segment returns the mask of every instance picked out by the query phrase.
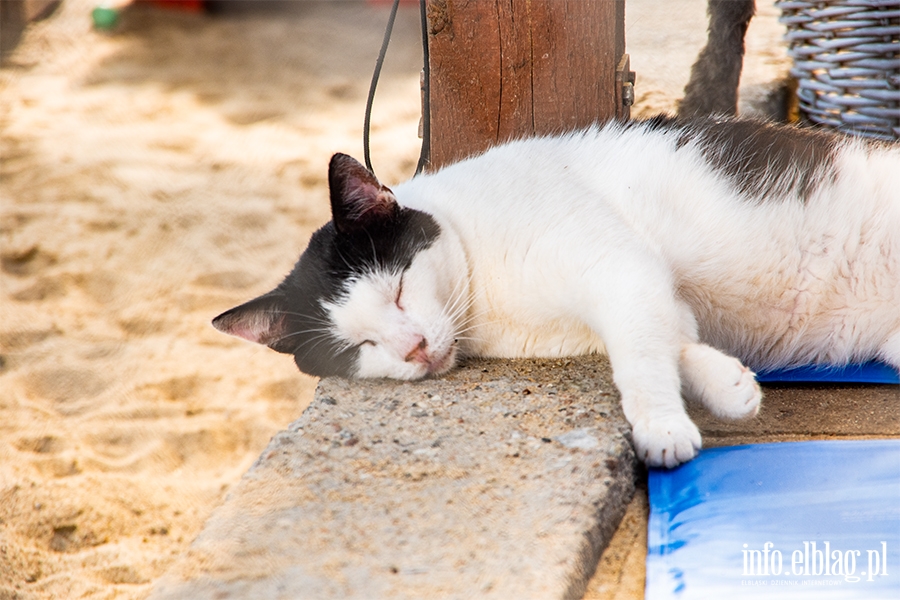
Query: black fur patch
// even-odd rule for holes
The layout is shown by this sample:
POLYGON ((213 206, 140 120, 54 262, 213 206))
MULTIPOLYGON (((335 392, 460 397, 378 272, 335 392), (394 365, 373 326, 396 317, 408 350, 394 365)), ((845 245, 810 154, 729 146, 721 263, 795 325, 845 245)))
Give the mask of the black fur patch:
MULTIPOLYGON (((739 191, 758 199, 764 199, 772 194, 788 189, 793 189, 793 195, 805 201, 818 185, 834 173, 833 167, 838 137, 821 131, 787 126, 781 126, 746 120, 727 121, 710 122, 695 133, 704 155, 716 169, 724 173, 739 191)), ((693 136, 687 133, 684 144, 693 136)))
POLYGON ((314 376, 351 376, 357 361, 358 347, 348 347, 329 332, 331 325, 322 302, 335 302, 345 292, 348 279, 378 270, 400 272, 409 267, 417 253, 429 248, 440 234, 440 228, 429 214, 403 207, 389 219, 369 228, 348 234, 338 233, 331 221, 312 235, 309 245, 285 280, 270 294, 277 299, 277 306, 272 308, 284 315, 283 332, 279 339, 268 345, 276 351, 292 354, 300 370, 314 376))
POLYGON ((648 130, 676 130, 681 133, 677 144, 679 148, 695 142, 704 156, 714 168, 724 174, 739 192, 755 199, 764 199, 775 193, 791 190, 793 195, 804 201, 833 171, 835 153, 840 137, 821 131, 749 120, 731 119, 704 119, 686 120, 660 115, 642 123, 648 130))

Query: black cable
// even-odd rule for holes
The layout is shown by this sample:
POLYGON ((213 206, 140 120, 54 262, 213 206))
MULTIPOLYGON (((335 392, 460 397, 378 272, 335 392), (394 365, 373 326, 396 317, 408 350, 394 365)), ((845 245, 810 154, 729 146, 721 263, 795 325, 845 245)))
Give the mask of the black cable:
MULTIPOLYGON (((415 174, 421 173, 430 159, 430 78, 426 0, 420 0, 420 17, 423 53, 422 118, 422 144, 415 174)), ((369 90, 365 112, 363 136, 364 158, 367 169, 374 175, 374 171, 371 162, 369 138, 370 138, 371 115, 376 87, 386 55, 399 5, 399 0, 394 0, 386 27, 381 49, 376 64, 369 90)))
POLYGON ((374 174, 374 170, 372 166, 370 157, 369 140, 371 113, 375 92, 380 74, 386 54, 390 39, 399 4, 399 0, 394 0, 385 32, 380 52, 377 60, 368 95, 365 113, 363 137, 364 151, 364 158, 367 169, 374 174))
POLYGON ((420 0, 420 14, 423 52, 423 58, 422 113, 422 144, 420 154, 415 173, 420 174, 430 159, 430 76, 429 59, 428 36, 428 24, 426 6, 426 0, 420 0))

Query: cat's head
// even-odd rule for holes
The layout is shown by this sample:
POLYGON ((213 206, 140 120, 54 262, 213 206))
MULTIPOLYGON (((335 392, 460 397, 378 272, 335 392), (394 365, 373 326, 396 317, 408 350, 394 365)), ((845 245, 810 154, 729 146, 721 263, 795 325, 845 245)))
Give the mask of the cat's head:
POLYGON ((380 183, 367 169, 349 156, 336 154, 329 164, 329 178, 332 220, 316 232, 291 272, 274 290, 217 316, 212 324, 221 331, 291 354, 301 371, 316 376, 415 378, 442 373, 453 366, 457 353, 456 335, 466 303, 461 296, 467 292, 458 277, 451 276, 445 263, 446 238, 431 215, 399 205, 392 191, 380 183))

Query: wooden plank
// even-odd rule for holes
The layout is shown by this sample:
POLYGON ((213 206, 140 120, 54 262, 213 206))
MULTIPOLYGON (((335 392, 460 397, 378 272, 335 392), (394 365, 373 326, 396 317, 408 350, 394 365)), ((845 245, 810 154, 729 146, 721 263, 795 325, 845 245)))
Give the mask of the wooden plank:
POLYGON ((432 168, 453 162, 514 137, 556 133, 587 126, 596 122, 627 115, 620 104, 621 93, 616 91, 616 69, 624 54, 624 0, 482 0, 466 2, 459 0, 428 0, 430 90, 431 164, 432 168))
POLYGON ((528 0, 511 0, 507 2, 498 1, 498 20, 500 47, 500 69, 499 101, 496 134, 493 140, 502 141, 521 135, 522 130, 533 126, 534 119, 533 102, 533 71, 531 67, 532 49, 531 32, 522 25, 530 22, 529 9, 532 3, 528 0))

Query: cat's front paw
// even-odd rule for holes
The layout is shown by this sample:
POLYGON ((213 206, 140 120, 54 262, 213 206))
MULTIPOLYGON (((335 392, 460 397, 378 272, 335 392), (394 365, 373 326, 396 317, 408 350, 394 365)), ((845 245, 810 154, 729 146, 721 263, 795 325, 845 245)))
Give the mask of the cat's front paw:
POLYGON ((640 420, 632 425, 633 441, 638 458, 644 461, 647 466, 672 468, 695 457, 702 444, 700 432, 696 426, 686 414, 675 414, 660 418, 640 420))
POLYGON ((704 344, 690 344, 683 349, 680 364, 686 393, 694 399, 700 401, 714 414, 722 418, 737 419, 755 416, 758 412, 762 397, 762 391, 755 378, 755 374, 737 359, 704 344))
POLYGON ((722 389, 713 395, 711 410, 716 414, 733 419, 739 419, 753 417, 758 413, 762 398, 762 391, 756 380, 754 373, 735 359, 730 374, 730 379, 722 379, 722 389))

